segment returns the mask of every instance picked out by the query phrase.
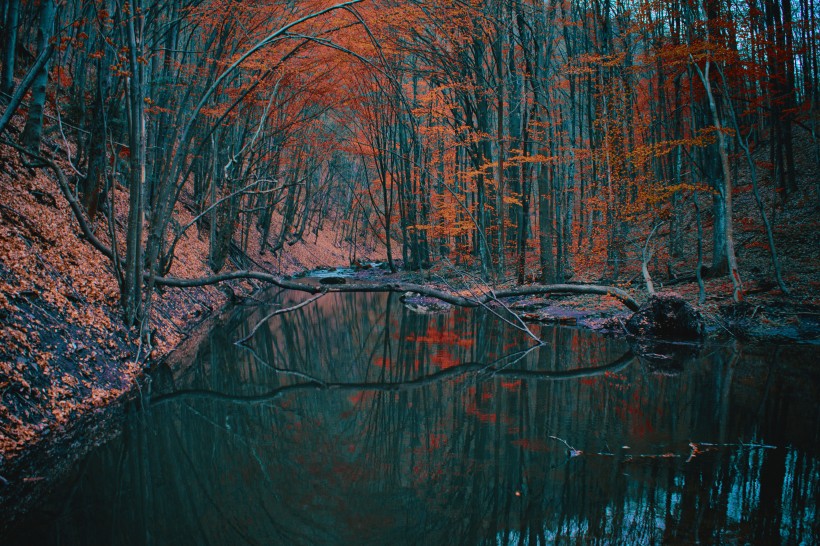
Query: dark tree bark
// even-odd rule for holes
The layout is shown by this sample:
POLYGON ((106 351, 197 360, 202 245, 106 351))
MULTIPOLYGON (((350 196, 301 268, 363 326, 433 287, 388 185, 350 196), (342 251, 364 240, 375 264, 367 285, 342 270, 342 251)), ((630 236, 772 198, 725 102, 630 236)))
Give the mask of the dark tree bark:
POLYGON ((107 101, 110 84, 110 72, 108 68, 108 55, 97 60, 97 81, 90 128, 87 172, 81 183, 82 203, 92 219, 95 215, 99 204, 101 191, 103 187, 107 160, 107 147, 106 143, 107 131, 107 101))
MULTIPOLYGON (((47 56, 35 75, 31 90, 31 100, 29 106, 27 120, 21 138, 21 142, 27 149, 35 151, 39 150, 43 127, 43 116, 46 97, 46 89, 48 81, 49 62, 50 56, 47 56)), ((37 47, 38 55, 50 49, 50 42, 53 36, 56 13, 56 6, 53 0, 42 0, 39 12, 39 25, 37 33, 37 47)))
POLYGON ((4 95, 11 95, 14 88, 13 76, 14 76, 20 10, 20 0, 8 0, 3 25, 3 30, 5 37, 3 44, 3 59, 2 76, 0 79, 0 92, 4 95))

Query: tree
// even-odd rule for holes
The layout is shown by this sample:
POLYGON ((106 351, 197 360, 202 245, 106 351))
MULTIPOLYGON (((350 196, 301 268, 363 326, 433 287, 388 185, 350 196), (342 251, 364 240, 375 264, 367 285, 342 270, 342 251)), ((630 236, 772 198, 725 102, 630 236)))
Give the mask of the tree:
POLYGON ((2 27, 4 32, 5 38, 3 45, 3 56, 2 75, 0 78, 0 93, 11 96, 14 86, 14 76, 20 8, 20 0, 8 0, 4 4, 5 9, 4 12, 5 17, 2 27))
POLYGON ((50 42, 54 34, 54 29, 56 14, 56 5, 54 0, 41 0, 38 17, 39 21, 36 44, 38 53, 45 61, 37 65, 38 69, 31 86, 31 99, 29 103, 28 114, 21 138, 23 145, 31 150, 39 150, 43 127, 43 113, 46 97, 46 88, 48 80, 49 55, 45 53, 51 49, 50 42))

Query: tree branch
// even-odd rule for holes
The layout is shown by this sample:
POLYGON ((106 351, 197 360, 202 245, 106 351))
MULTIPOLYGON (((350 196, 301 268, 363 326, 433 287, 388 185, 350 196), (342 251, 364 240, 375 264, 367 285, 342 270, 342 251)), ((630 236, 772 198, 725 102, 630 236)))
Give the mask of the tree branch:
POLYGON ((235 345, 242 345, 254 336, 258 329, 270 319, 278 315, 291 312, 306 306, 320 298, 326 294, 326 292, 320 292, 320 293, 298 304, 285 308, 276 310, 270 313, 260 320, 252 329, 248 335, 234 342, 235 345))
POLYGON ((37 74, 52 56, 54 49, 54 45, 50 43, 47 48, 40 53, 34 64, 17 87, 11 98, 9 103, 0 121, 0 135, 5 130, 22 101, 24 96, 33 83, 37 74))

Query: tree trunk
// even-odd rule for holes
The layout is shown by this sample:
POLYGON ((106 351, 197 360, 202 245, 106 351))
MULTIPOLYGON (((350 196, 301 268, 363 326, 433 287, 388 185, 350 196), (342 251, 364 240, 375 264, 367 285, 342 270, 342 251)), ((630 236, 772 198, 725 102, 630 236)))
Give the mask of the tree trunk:
MULTIPOLYGON (((34 151, 39 150, 43 127, 43 113, 46 97, 46 91, 48 80, 49 59, 48 57, 37 72, 33 82, 27 120, 21 138, 21 143, 28 149, 34 151)), ((39 12, 39 25, 37 35, 37 46, 38 54, 48 50, 51 39, 53 35, 56 12, 56 6, 53 0, 42 0, 39 12)))
POLYGON ((126 238, 125 282, 122 297, 126 323, 130 328, 139 318, 142 293, 144 264, 142 239, 144 216, 145 150, 146 136, 145 132, 144 99, 141 75, 142 67, 138 60, 141 45, 138 40, 134 16, 127 16, 127 31, 129 47, 129 62, 131 74, 127 81, 129 125, 129 211, 126 238))
MULTIPOLYGON (((727 99, 730 116, 738 143, 743 150, 749 169, 749 176, 751 180, 756 204, 761 215, 767 237, 773 267, 777 284, 783 293, 788 295, 789 291, 782 277, 780 262, 776 249, 774 239, 773 232, 760 195, 758 186, 756 165, 752 157, 748 142, 748 137, 744 137, 741 133, 734 106, 729 99, 727 99)), ((720 70, 720 75, 727 98, 729 95, 728 83, 722 70, 720 70)))
POLYGON ((97 87, 95 95, 90 133, 87 173, 81 184, 82 202, 91 219, 95 216, 107 162, 106 151, 107 114, 106 103, 110 82, 107 55, 97 61, 97 87))
POLYGON ((697 237, 697 254, 696 277, 699 290, 698 295, 698 301, 701 306, 705 301, 705 287, 702 276, 703 264, 703 232, 700 206, 698 200, 698 193, 694 191, 693 200, 694 206, 696 213, 697 237))
POLYGON ((5 39, 3 45, 3 59, 2 76, 0 79, 0 93, 7 96, 12 94, 14 86, 13 75, 14 77, 15 62, 20 9, 20 0, 8 0, 7 10, 3 28, 5 39))
POLYGON ((555 278, 555 265, 553 249, 552 193, 549 181, 548 170, 551 167, 547 165, 542 165, 538 176, 539 210, 539 235, 541 278, 542 282, 547 283, 553 282, 555 278))
POLYGON ((5 130, 22 101, 25 94, 34 82, 42 67, 47 64, 54 50, 54 46, 50 44, 47 48, 39 54, 37 59, 32 67, 14 91, 9 103, 6 108, 0 121, 0 135, 5 130))
POLYGON ((724 218, 723 230, 725 242, 725 247, 729 274, 733 284, 733 299, 737 302, 741 301, 743 297, 741 280, 738 269, 734 248, 732 214, 732 180, 728 154, 726 138, 709 78, 710 61, 706 61, 706 65, 703 71, 695 64, 697 71, 706 91, 711 113, 717 134, 719 151, 723 176, 723 184, 719 188, 722 203, 724 218))

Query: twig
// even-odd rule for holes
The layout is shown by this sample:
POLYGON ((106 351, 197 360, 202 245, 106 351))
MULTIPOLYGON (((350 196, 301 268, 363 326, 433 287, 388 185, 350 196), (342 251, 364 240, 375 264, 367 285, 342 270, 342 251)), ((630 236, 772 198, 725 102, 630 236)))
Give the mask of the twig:
POLYGON ((777 449, 777 446, 765 444, 755 443, 745 443, 741 442, 735 443, 718 443, 720 444, 712 443, 702 442, 697 445, 713 447, 741 447, 751 449, 777 449))
MULTIPOLYGON (((499 301, 492 289, 488 290, 486 294, 481 294, 481 296, 486 297, 487 301, 491 301, 496 303, 502 307, 515 318, 517 324, 507 319, 480 300, 472 289, 468 284, 467 289, 474 298, 478 301, 482 307, 509 325, 526 333, 537 342, 539 346, 546 345, 544 341, 533 333, 522 319, 507 306, 499 301)), ((452 290, 455 291, 453 287, 441 275, 436 276, 452 290)))
POLYGON ((493 375, 519 362, 525 358, 533 351, 538 348, 543 346, 543 344, 537 344, 532 346, 525 350, 519 352, 512 355, 508 355, 497 360, 494 364, 506 358, 516 357, 514 359, 507 363, 493 370, 493 375))
POLYGON ((712 314, 708 313, 703 313, 704 315, 705 316, 709 318, 724 330, 732 337, 736 337, 723 323, 718 317, 712 314))
POLYGON ((576 449, 572 446, 565 440, 561 438, 556 436, 550 435, 549 438, 559 441, 565 444, 569 450, 569 456, 574 457, 582 455, 583 451, 576 449))
POLYGON ((262 358, 255 349, 244 344, 240 344, 237 342, 238 345, 249 352, 254 359, 260 364, 272 370, 278 374, 292 375, 326 387, 327 385, 325 382, 318 378, 308 374, 294 370, 290 370, 285 368, 280 368, 273 365, 262 358))
POLYGON ((64 173, 56 163, 36 153, 34 153, 11 141, 2 139, 0 143, 7 145, 49 167, 55 174, 57 178, 59 188, 68 202, 85 238, 98 250, 109 259, 113 259, 113 251, 98 239, 94 234, 82 211, 82 207, 77 201, 72 192, 64 173))
POLYGON ((691 451, 689 456, 686 460, 686 463, 689 463, 696 455, 700 453, 700 450, 697 444, 690 442, 689 445, 691 451))
POLYGON ((63 130, 63 125, 61 115, 59 109, 56 104, 56 99, 55 101, 55 107, 57 115, 58 128, 64 144, 65 149, 66 159, 71 168, 75 174, 81 177, 87 176, 81 172, 74 164, 71 155, 69 144, 63 130))
POLYGON ((286 308, 275 310, 267 315, 257 323, 248 335, 234 342, 235 345, 244 345, 246 341, 247 341, 254 336, 256 332, 262 325, 275 316, 297 310, 312 303, 326 294, 327 293, 323 291, 308 299, 296 305, 286 308))

